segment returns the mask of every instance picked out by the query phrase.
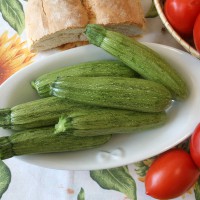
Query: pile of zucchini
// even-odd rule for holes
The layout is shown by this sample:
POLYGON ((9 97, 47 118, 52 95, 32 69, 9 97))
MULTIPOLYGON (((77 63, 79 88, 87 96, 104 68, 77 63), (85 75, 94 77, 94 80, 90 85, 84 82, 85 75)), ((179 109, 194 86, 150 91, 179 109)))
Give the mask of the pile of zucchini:
POLYGON ((53 71, 43 75, 30 83, 41 98, 36 100, 15 106, 11 108, 0 108, 0 127, 14 130, 12 135, 0 138, 0 158, 5 159, 19 155, 83 150, 93 148, 108 142, 113 134, 128 134, 132 133, 136 130, 150 129, 166 123, 167 119, 166 109, 169 108, 173 100, 183 100, 187 98, 188 94, 188 89, 186 84, 182 77, 161 57, 156 53, 144 45, 119 33, 108 30, 98 25, 88 25, 86 31, 86 35, 91 43, 100 47, 108 52, 117 58, 117 60, 102 60, 84 63, 79 64, 53 71))

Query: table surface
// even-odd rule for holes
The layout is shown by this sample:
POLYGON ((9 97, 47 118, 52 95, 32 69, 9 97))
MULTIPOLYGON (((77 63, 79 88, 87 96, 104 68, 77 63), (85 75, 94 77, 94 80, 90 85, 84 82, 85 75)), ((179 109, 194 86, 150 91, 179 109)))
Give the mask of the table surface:
MULTIPOLYGON (((12 174, 12 179, 8 189, 1 199, 4 200, 77 200, 128 200, 149 200, 154 199, 145 195, 144 179, 146 170, 148 169, 153 159, 149 159, 141 162, 118 168, 106 170, 92 171, 69 171, 49 169, 29 164, 15 158, 12 158, 5 161, 12 174)), ((20 3, 25 10, 26 1, 12 0, 7 11, 2 11, 2 15, 0 15, 0 53, 5 47, 1 43, 7 33, 9 38, 13 40, 8 42, 18 43, 14 48, 19 50, 23 45, 20 46, 19 37, 22 41, 26 41, 26 34, 23 26, 14 25, 9 19, 13 18, 13 14, 8 10, 20 3), (17 34, 16 30, 24 30, 21 34, 17 34)), ((147 23, 146 29, 142 37, 137 40, 142 41, 162 44, 174 47, 183 50, 183 49, 165 29, 163 29, 163 25, 159 17, 155 17, 146 19, 147 23)), ((19 52, 22 58, 24 56, 21 67, 27 66, 31 61, 33 62, 51 55, 59 50, 56 50, 39 53, 35 55, 28 53, 24 50, 19 52)), ((176 199, 179 200, 183 199, 188 200, 200 199, 200 197, 195 197, 196 192, 193 187, 192 189, 182 196, 176 199)), ((143 0, 142 3, 146 14, 149 9, 152 1, 143 0)), ((9 67, 10 75, 15 72, 11 65, 5 67, 9 67)), ((9 77, 2 75, 0 77, 2 82, 9 77)), ((16 57, 13 61, 17 62, 16 57)))

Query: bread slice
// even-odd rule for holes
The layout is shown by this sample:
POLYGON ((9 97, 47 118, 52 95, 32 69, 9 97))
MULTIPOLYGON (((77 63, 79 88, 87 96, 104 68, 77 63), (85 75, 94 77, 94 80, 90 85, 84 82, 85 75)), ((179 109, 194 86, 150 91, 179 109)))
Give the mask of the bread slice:
POLYGON ((54 48, 64 44, 76 44, 70 46, 77 46, 76 43, 87 41, 84 31, 87 24, 93 23, 102 25, 130 36, 135 36, 141 34, 145 24, 144 15, 140 0, 29 0, 25 9, 26 29, 27 40, 30 48, 32 50, 40 51, 54 48))
POLYGON ((83 35, 84 29, 88 22, 88 18, 86 10, 83 6, 80 0, 29 0, 26 7, 25 12, 25 16, 27 40, 29 45, 31 49, 38 50, 38 51, 50 49, 61 45, 69 42, 84 41, 86 40, 86 37, 83 35))
POLYGON ((92 23, 106 26, 114 30, 125 34, 129 36, 133 36, 141 34, 142 29, 144 26, 144 16, 140 0, 87 0, 83 0, 84 5, 86 8, 88 12, 89 19, 89 23, 92 23))

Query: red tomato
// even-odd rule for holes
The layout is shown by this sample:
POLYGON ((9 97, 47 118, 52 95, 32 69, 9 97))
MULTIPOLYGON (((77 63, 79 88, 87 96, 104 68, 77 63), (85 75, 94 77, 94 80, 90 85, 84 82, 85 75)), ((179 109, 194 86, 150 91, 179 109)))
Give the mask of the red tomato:
POLYGON ((191 188, 197 180, 200 174, 199 170, 192 159, 190 155, 185 151, 181 149, 172 149, 160 155, 153 163, 149 169, 146 176, 145 181, 146 194, 158 199, 168 199, 175 198, 181 195, 191 188))
POLYGON ((200 52, 200 14, 199 14, 195 22, 194 29, 193 28, 193 33, 194 41, 196 49, 200 52))
POLYGON ((194 161, 199 168, 200 166, 200 122, 195 129, 192 135, 190 142, 190 153, 194 161))
POLYGON ((200 12, 200 0, 166 0, 165 4, 164 5, 164 12, 166 16, 166 17, 173 28, 183 37, 188 37, 192 36, 194 24, 197 17, 200 12))

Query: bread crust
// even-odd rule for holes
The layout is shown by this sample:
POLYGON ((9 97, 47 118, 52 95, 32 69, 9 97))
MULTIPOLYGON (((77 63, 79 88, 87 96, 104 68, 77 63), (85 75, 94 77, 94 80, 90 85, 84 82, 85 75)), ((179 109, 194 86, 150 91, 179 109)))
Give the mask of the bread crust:
MULTIPOLYGON (((77 30, 74 32, 75 36, 74 41, 72 40, 70 41, 75 42, 78 38, 78 40, 82 40, 80 34, 82 34, 85 27, 88 23, 88 17, 86 9, 83 6, 80 0, 29 0, 25 12, 26 30, 27 38, 29 45, 31 49, 42 50, 50 49, 63 44, 64 41, 59 39, 59 36, 64 35, 64 30, 68 30, 71 35, 70 30, 77 30), (44 42, 46 44, 39 44, 44 42), (50 41, 51 38, 54 41, 50 41), (49 40, 49 43, 46 41, 49 40)), ((86 40, 84 36, 84 40, 86 40)))
POLYGON ((84 33, 85 28, 88 23, 93 23, 102 25, 107 26, 113 29, 113 30, 121 32, 127 35, 132 36, 141 34, 143 28, 145 24, 144 15, 141 4, 140 0, 28 0, 27 6, 25 10, 26 28, 27 39, 30 49, 41 51, 51 49, 67 43, 71 43, 83 41, 88 41, 84 33))
POLYGON ((89 19, 89 23, 93 23, 103 25, 109 26, 110 25, 118 25, 122 24, 137 25, 143 28, 144 24, 144 18, 143 11, 141 5, 140 0, 88 0, 83 0, 83 3, 86 8, 88 12, 89 19))

